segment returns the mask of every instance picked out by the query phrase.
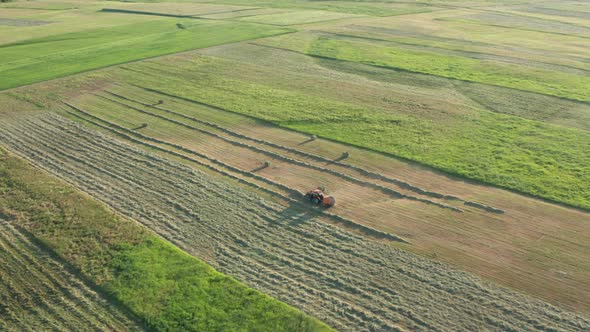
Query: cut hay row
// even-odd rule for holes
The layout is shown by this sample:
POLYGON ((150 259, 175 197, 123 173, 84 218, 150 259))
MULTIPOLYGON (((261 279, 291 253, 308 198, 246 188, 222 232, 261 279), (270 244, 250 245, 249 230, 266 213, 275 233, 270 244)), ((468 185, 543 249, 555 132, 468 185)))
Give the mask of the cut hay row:
MULTIPOLYGON (((65 103, 66 105, 80 113, 106 124, 107 126, 89 120, 85 118, 80 118, 86 121, 90 122, 94 125, 104 128, 135 143, 170 154, 189 161, 197 163, 223 175, 228 176, 232 178, 264 191, 276 197, 280 197, 285 200, 296 206, 302 206, 300 199, 302 193, 285 185, 250 172, 245 171, 227 164, 211 157, 180 145, 171 143, 135 132, 91 114, 71 104, 65 103), (149 141, 169 147, 200 158, 214 164, 215 166, 182 154, 144 142, 149 141), (263 183, 272 185, 288 193, 288 195, 263 187, 244 179, 243 177, 255 179, 263 183), (234 173, 241 175, 242 177, 238 177, 234 173), (219 169, 220 165, 225 170, 219 169), (141 138, 140 140, 132 136, 141 138)), ((358 230, 368 235, 400 242, 409 243, 408 241, 400 237, 390 233, 381 231, 354 221, 336 214, 325 211, 317 212, 333 221, 341 224, 352 229, 358 230)), ((68 111, 68 113, 77 116, 73 113, 68 111)))
MULTIPOLYGON (((211 122, 200 119, 177 112, 170 109, 155 105, 151 105, 138 100, 109 91, 104 91, 110 94, 125 100, 133 102, 187 119, 216 129, 232 136, 282 150, 316 161, 328 163, 340 166, 357 172, 362 176, 393 184, 402 189, 408 190, 418 194, 434 198, 461 202, 465 205, 475 207, 488 212, 502 214, 503 210, 487 205, 463 199, 456 196, 425 190, 404 181, 387 176, 374 172, 366 170, 361 167, 340 161, 334 160, 310 153, 264 140, 241 134, 211 122)), ((194 101, 162 92, 158 90, 151 89, 138 86, 139 88, 168 97, 194 103, 194 101)), ((215 109, 219 108, 211 105, 205 106, 215 109)), ((223 109, 219 110, 229 112, 223 109)))
POLYGON ((52 113, 45 112, 32 115, 22 115, 18 121, 6 121, 0 124, 0 142, 44 169, 71 182, 124 214, 129 215, 190 253, 202 258, 223 272, 318 317, 339 330, 390 330, 407 329, 421 331, 473 330, 482 329, 523 331, 534 330, 583 331, 590 328, 590 321, 584 318, 515 292, 483 282, 477 278, 449 267, 365 238, 280 205, 184 165, 123 143, 52 113))
MULTIPOLYGON (((122 195, 120 191, 114 193, 116 197, 124 197, 132 194, 137 190, 141 190, 145 186, 149 187, 151 183, 140 182, 134 184, 133 180, 128 179, 125 183, 125 188, 128 192, 122 195)), ((173 218, 167 213, 162 213, 147 215, 152 219, 156 218, 158 221, 167 220, 172 220, 173 218)), ((226 229, 219 229, 215 228, 210 231, 210 234, 224 234, 231 237, 236 238, 236 236, 232 236, 232 233, 226 229)), ((137 171, 137 165, 131 164, 127 168, 119 170, 121 174, 131 174, 135 171, 137 171)), ((36 157, 41 159, 45 165, 50 165, 51 161, 47 159, 48 155, 43 155, 36 151, 30 151, 35 154, 39 153, 36 157)), ((105 153, 101 153, 101 155, 90 161, 86 161, 83 165, 85 167, 90 164, 95 163, 99 163, 99 160, 102 160, 103 156, 109 156, 105 153)), ((93 171, 108 174, 110 174, 113 168, 112 164, 107 172, 105 168, 99 169, 97 168, 93 171)), ((204 191, 197 193, 193 192, 192 195, 199 197, 203 197, 205 193, 218 193, 213 191, 204 191)), ((56 154, 64 154, 67 152, 60 147, 51 151, 56 154)), ((183 241, 184 239, 176 234, 168 239, 174 241, 183 241)), ((169 189, 173 190, 178 187, 171 187, 163 186, 161 181, 157 187, 163 190, 169 189)), ((88 173, 75 171, 73 172, 69 172, 70 175, 80 173, 82 177, 91 175, 88 173)), ((174 229, 166 227, 164 232, 177 233, 179 229, 174 229)), ((229 199, 223 193, 219 193, 218 199, 223 200, 229 199)), ((80 163, 82 159, 74 155, 72 161, 80 163)), ((40 134, 44 129, 38 128, 36 129, 40 134)), ((174 172, 172 171, 167 174, 171 178, 174 172)), ((95 185, 96 181, 90 181, 91 185, 95 185)), ((199 243, 203 243, 203 238, 200 238, 199 243)), ((117 177, 117 181, 121 179, 121 177, 117 177)), ((57 167, 66 166, 61 164, 57 167)), ((87 147, 83 147, 82 150, 87 149, 87 147)), ((116 156, 112 156, 110 157, 119 158, 116 156)), ((195 239, 189 242, 197 241, 195 239)), ((62 130, 65 128, 61 128, 58 130, 62 130)), ((216 225, 208 225, 213 227, 216 225)), ((358 314, 350 314, 356 316, 358 314)), ((109 191, 113 189, 110 187, 109 191)), ((50 139, 48 136, 46 139, 50 139)), ((349 238, 343 238, 346 240, 349 238)))
POLYGON ((0 326, 7 330, 38 330, 42 329, 107 331, 112 330, 137 330, 141 329, 135 323, 117 310, 60 262, 37 245, 25 231, 7 221, 0 220, 0 262, 4 268, 0 271, 1 307, 0 326))
POLYGON ((434 205, 441 208, 448 209, 457 212, 464 212, 460 209, 449 205, 418 197, 404 194, 400 192, 384 186, 371 182, 359 179, 344 173, 298 160, 267 150, 248 144, 240 142, 194 126, 142 109, 99 95, 96 95, 110 101, 139 112, 183 127, 221 140, 229 144, 245 148, 257 152, 275 159, 285 161, 288 163, 334 175, 352 183, 373 188, 378 190, 385 194, 397 199, 406 199, 420 202, 426 204, 434 205))

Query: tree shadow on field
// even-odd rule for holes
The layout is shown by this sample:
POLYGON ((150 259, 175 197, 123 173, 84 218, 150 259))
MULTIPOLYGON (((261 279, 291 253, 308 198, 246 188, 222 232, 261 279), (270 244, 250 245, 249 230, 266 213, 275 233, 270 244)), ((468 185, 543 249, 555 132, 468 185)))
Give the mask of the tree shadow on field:
POLYGON ((292 226, 297 226, 317 217, 321 215, 321 210, 306 202, 302 200, 301 204, 292 202, 287 208, 280 212, 280 218, 275 222, 282 224, 288 224, 292 226))

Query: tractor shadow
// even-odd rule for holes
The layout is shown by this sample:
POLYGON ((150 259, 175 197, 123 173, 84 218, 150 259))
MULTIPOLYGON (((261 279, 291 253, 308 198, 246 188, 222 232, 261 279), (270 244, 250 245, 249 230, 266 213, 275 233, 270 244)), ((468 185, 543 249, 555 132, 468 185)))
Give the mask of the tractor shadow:
POLYGON ((310 220, 318 217, 322 214, 322 210, 310 204, 305 204, 309 202, 302 201, 302 204, 296 203, 292 203, 284 210, 280 212, 281 217, 277 219, 277 223, 284 224, 288 224, 292 226, 297 226, 305 223, 310 220))

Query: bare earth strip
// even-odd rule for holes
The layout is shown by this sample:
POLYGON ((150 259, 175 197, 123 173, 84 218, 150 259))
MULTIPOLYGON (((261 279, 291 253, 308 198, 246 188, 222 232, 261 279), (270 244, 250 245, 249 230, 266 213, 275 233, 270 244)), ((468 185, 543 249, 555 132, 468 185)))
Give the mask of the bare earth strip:
POLYGON ((6 221, 0 219, 0 274, 0 330, 38 331, 42 330, 99 331, 117 331, 142 330, 138 325, 116 309, 98 294, 93 291, 89 285, 68 270, 65 266, 34 243, 26 232, 6 221))
POLYGON ((190 253, 204 259, 222 272, 231 275, 253 287, 302 309, 341 330, 396 330, 403 329, 435 331, 492 329, 522 331, 534 330, 583 331, 590 328, 590 320, 504 288, 485 283, 473 276, 395 248, 386 243, 371 241, 318 219, 298 218, 289 207, 196 170, 120 142, 51 113, 22 113, 12 119, 7 118, 0 126, 0 141, 35 164, 68 181, 142 223, 190 253))

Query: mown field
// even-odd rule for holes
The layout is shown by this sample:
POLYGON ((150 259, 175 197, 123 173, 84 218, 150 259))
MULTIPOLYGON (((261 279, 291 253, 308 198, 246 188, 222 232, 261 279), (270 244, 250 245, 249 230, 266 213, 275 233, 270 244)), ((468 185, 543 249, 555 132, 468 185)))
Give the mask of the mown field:
POLYGON ((188 255, 130 220, 117 215, 100 203, 79 192, 71 186, 53 178, 16 157, 1 150, 0 159, 0 197, 2 218, 0 240, 2 247, 2 316, 0 324, 10 330, 54 328, 60 330, 137 330, 147 328, 153 330, 227 330, 242 329, 272 331, 281 330, 303 331, 330 330, 327 326, 214 270, 203 262, 188 255), (123 314, 115 309, 121 306, 123 314), (107 298, 97 295, 97 290, 107 298))
POLYGON ((374 232, 360 226, 367 226, 409 240, 412 244, 403 248, 427 255, 437 254, 437 258, 498 282, 564 305, 584 310, 587 293, 579 291, 588 285, 590 275, 578 269, 590 264, 584 257, 589 254, 583 243, 588 242, 587 215, 574 210, 554 207, 501 190, 469 184, 458 185, 456 180, 450 180, 438 174, 422 170, 417 172, 407 163, 393 161, 375 153, 320 139, 310 141, 308 136, 285 130, 227 111, 133 86, 117 85, 100 92, 80 98, 63 107, 64 115, 86 124, 98 123, 156 143, 214 166, 222 167, 232 174, 288 197, 300 195, 312 186, 325 185, 338 199, 338 205, 329 211, 354 222, 353 226, 371 236, 374 232), (520 274, 523 269, 535 272, 533 277, 520 274), (536 220, 534 225, 522 224, 521 219, 536 220), (469 257, 460 259, 466 248, 470 248, 469 257), (569 278, 560 278, 555 269, 567 274, 569 278), (349 157, 342 159, 342 152, 349 152, 349 157), (487 249, 480 248, 483 242, 489 244, 487 249), (512 236, 518 232, 518 243, 512 236), (542 234, 555 234, 548 239, 542 234), (456 243, 457 236, 464 240, 456 243), (269 160, 270 166, 263 166, 269 160))
MULTIPOLYGON (((370 68, 327 60, 316 63, 281 50, 272 53, 274 57, 255 58, 264 52, 264 48, 244 44, 233 48, 207 51, 207 56, 195 54, 173 60, 174 66, 164 65, 168 60, 139 63, 122 69, 126 82, 198 101, 269 121, 280 126, 418 161, 459 175, 576 206, 587 208, 590 197, 586 184, 590 176, 587 150, 590 138, 587 131, 480 109, 469 98, 486 92, 476 86, 454 87, 453 82, 432 80, 427 77, 404 74, 404 79, 380 81, 367 81, 372 73, 386 75, 370 68), (286 66, 281 70, 276 67, 277 60, 286 66), (413 86, 426 81, 429 87, 413 86)), ((491 91, 483 100, 503 91, 491 91)), ((589 107, 576 104, 585 113, 589 107)), ((525 93, 514 97, 525 98, 530 96, 525 93)))
MULTIPOLYGON (((321 2, 310 0, 279 0, 275 1, 265 0, 217 0, 209 1, 205 0, 188 1, 188 2, 209 3, 262 7, 267 8, 281 8, 305 10, 324 10, 330 12, 377 16, 387 16, 408 14, 412 13, 427 12, 438 8, 426 3, 409 3, 402 1, 321 1, 321 2)), ((169 3, 174 1, 155 1, 169 3)), ((141 1, 130 1, 133 2, 143 2, 141 1)))
MULTIPOLYGON (((337 329, 395 330, 401 328, 419 330, 472 329, 483 326, 524 330, 541 327, 562 330, 583 330, 590 324, 584 318, 503 288, 485 283, 474 277, 441 264, 346 231, 311 216, 301 215, 296 209, 272 200, 262 200, 260 195, 194 169, 127 145, 50 113, 36 112, 17 116, 2 126, 1 141, 28 159, 132 217, 188 252, 204 259, 222 272, 233 275, 249 285, 313 314, 337 329)), ((146 147, 156 148, 154 144, 141 140, 146 147)), ((135 299, 142 292, 136 292, 130 299, 135 299)))
POLYGON ((0 149, 0 258, 6 268, 0 269, 0 329, 141 330, 227 330, 306 331, 328 330, 417 331, 503 330, 587 331, 590 327, 590 254, 587 247, 590 200, 590 65, 590 6, 582 1, 440 0, 415 2, 399 1, 228 0, 122 1, 40 0, 0 2, 0 149), (325 185, 338 204, 329 210, 314 209, 300 202, 303 191, 325 185))

